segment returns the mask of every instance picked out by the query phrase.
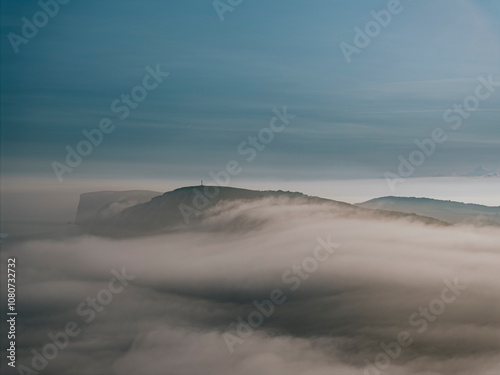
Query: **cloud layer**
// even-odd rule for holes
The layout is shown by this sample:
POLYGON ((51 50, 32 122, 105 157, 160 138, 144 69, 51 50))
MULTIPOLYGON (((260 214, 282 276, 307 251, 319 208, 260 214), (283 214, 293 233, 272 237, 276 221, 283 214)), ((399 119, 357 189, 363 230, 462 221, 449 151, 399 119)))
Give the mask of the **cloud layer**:
MULTIPOLYGON (((499 302, 500 230, 493 228, 431 226, 400 219, 389 220, 376 217, 349 217, 340 208, 268 200, 230 205, 216 211, 197 231, 129 240, 112 240, 89 236, 7 243, 1 262, 14 253, 18 264, 18 309, 23 312, 19 321, 18 362, 31 368, 32 350, 40 351, 50 341, 47 334, 62 331, 69 320, 77 322, 82 331, 40 373, 61 374, 295 374, 351 374, 377 373, 405 375, 438 373, 444 375, 497 374, 500 368, 500 306, 499 302), (254 301, 267 301, 275 288, 281 290, 286 298, 249 337, 236 344, 232 355, 224 340, 224 333, 238 334, 239 317, 245 322, 255 308, 254 301), (87 323, 76 308, 89 297, 103 296, 115 269, 136 277, 87 323), (304 260, 313 256, 320 238, 341 244, 329 258, 319 262, 313 272, 306 271, 304 260), (381 355, 404 331, 410 343, 386 364, 381 355), (282 277, 287 272, 301 280, 298 284, 282 277)), ((13 373, 3 364, 2 373, 13 373)))

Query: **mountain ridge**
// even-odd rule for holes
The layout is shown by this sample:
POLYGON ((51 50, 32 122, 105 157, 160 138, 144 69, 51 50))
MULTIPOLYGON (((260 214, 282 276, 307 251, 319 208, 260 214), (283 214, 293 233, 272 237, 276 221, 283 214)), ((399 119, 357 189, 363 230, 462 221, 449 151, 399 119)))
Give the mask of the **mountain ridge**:
POLYGON ((487 225, 500 225, 500 206, 488 206, 471 203, 466 203, 448 200, 443 200, 421 197, 403 197, 388 196, 372 199, 355 205, 360 207, 383 210, 394 210, 399 212, 410 213, 431 217, 448 222, 452 224, 463 223, 471 223, 487 225))
POLYGON ((429 224, 448 225, 446 222, 436 219, 415 214, 390 211, 374 210, 349 204, 344 202, 318 197, 306 195, 300 192, 264 190, 254 190, 230 187, 208 186, 199 185, 182 187, 154 196, 150 200, 125 207, 119 207, 121 202, 109 202, 99 208, 95 214, 89 230, 90 234, 115 237, 116 236, 136 236, 149 235, 181 230, 188 230, 196 227, 205 219, 213 215, 212 209, 219 205, 237 201, 248 202, 257 202, 264 205, 270 203, 263 200, 270 199, 277 204, 286 205, 291 203, 296 204, 326 204, 334 210, 339 210, 347 216, 367 216, 376 214, 385 219, 395 219, 404 218, 429 224), (109 206, 118 206, 116 211, 109 215, 109 206))

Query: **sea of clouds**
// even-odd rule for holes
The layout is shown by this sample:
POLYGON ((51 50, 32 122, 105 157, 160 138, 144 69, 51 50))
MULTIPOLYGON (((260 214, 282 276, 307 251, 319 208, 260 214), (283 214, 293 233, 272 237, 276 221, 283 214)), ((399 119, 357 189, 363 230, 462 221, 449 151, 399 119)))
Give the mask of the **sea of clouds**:
MULTIPOLYGON (((254 202, 237 202, 213 209, 213 215, 196 229, 165 235, 120 240, 84 235, 5 241, 2 251, 2 270, 6 269, 7 258, 15 255, 17 266, 17 364, 41 374, 123 374, 127 375, 200 374, 280 374, 497 375, 500 370, 500 230, 496 227, 430 225, 402 217, 389 219, 376 214, 359 216, 341 207, 279 200, 266 200, 254 202), (69 321, 76 322, 81 330, 40 372, 33 369, 32 358, 52 342, 48 335, 63 331, 69 321), (116 294, 91 317, 86 300, 108 289, 111 278, 124 270, 130 278, 116 294), (280 290, 285 301, 273 306, 273 312, 253 328, 248 322, 249 314, 258 310, 255 304, 268 300, 273 290, 280 290), (308 263, 308 271, 303 269, 305 259, 313 257, 319 240, 337 244, 330 253, 322 251, 323 260, 308 263), (301 266, 302 276, 294 272, 301 266), (398 341, 403 336, 405 347, 398 341)), ((23 373, 9 367, 3 360, 2 374, 23 373)))

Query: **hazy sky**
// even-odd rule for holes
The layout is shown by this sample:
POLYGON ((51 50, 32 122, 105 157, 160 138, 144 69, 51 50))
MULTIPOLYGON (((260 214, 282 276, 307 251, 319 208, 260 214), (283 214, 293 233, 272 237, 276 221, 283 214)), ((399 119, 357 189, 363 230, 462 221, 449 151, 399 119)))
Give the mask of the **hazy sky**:
POLYGON ((401 1, 401 12, 393 15, 387 26, 348 64, 339 46, 343 42, 354 45, 355 27, 363 28, 374 18, 369 12, 387 9, 387 1, 329 1, 261 0, 244 1, 221 21, 211 1, 73 1, 60 6, 59 12, 15 53, 7 33, 22 35, 23 16, 30 20, 40 8, 36 1, 2 1, 2 177, 18 176, 43 177, 58 182, 50 163, 65 161, 67 145, 74 148, 83 138, 82 131, 97 128, 102 118, 109 117, 116 127, 73 172, 64 175, 65 180, 86 179, 144 178, 190 180, 208 179, 208 172, 222 170, 230 159, 244 163, 245 179, 318 180, 383 178, 384 172, 397 170, 399 155, 408 156, 415 148, 414 140, 428 138, 436 127, 446 128, 449 138, 411 177, 465 173, 483 164, 487 169, 500 170, 498 118, 500 111, 498 88, 455 132, 443 120, 443 113, 475 92, 479 75, 500 80, 500 3, 495 0, 401 1), (110 104, 142 82, 147 66, 157 66, 171 74, 122 121, 110 109, 110 104), (298 116, 249 164, 237 150, 240 144, 269 124, 276 106, 298 116))

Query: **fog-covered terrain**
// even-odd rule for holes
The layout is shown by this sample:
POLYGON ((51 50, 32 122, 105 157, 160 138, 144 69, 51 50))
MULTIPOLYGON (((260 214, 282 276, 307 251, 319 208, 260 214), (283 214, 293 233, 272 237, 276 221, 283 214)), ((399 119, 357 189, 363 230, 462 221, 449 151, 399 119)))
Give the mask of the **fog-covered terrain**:
MULTIPOLYGON (((223 190, 196 208, 194 187, 174 192, 170 192, 134 206, 117 210, 115 215, 98 218, 103 223, 113 217, 127 217, 125 225, 134 212, 142 222, 148 213, 185 219, 178 209, 181 202, 193 209, 195 220, 178 222, 164 233, 154 228, 154 235, 113 232, 113 236, 92 234, 68 224, 68 231, 39 238, 18 236, 5 239, 2 245, 2 270, 9 256, 17 257, 18 286, 18 371, 46 374, 286 374, 497 375, 500 370, 500 247, 499 227, 464 224, 453 225, 420 216, 367 209, 295 193, 223 190), (46 347, 53 342, 52 337, 60 337, 56 356, 46 347), (71 332, 67 344, 61 332, 71 332)), ((2 373, 15 373, 3 362, 2 373)))
POLYGON ((159 195, 161 193, 143 190, 134 190, 130 191, 107 191, 93 192, 81 194, 75 220, 76 224, 81 224, 85 225, 90 224, 98 218, 106 218, 112 216, 116 213, 121 211, 126 208, 149 201, 154 197, 159 195))
MULTIPOLYGON (((229 187, 209 186, 191 186, 177 189, 160 195, 156 193, 139 191, 123 192, 103 192, 87 193, 81 195, 76 217, 76 222, 88 227, 91 234, 118 237, 125 237, 156 234, 184 230, 191 230, 195 227, 203 227, 207 225, 203 219, 208 218, 235 205, 239 205, 241 201, 249 201, 270 199, 285 204, 322 204, 329 207, 337 214, 363 217, 367 215, 373 216, 374 212, 345 203, 316 197, 308 196, 298 192, 282 191, 260 191, 229 187), (149 196, 154 196, 151 200, 147 201, 149 196), (138 203, 141 198, 144 202, 138 203)), ((431 218, 393 211, 377 211, 380 218, 402 217, 423 222, 438 224, 447 224, 431 218)), ((231 227, 241 225, 245 230, 248 224, 244 221, 232 220, 231 227)))
POLYGON ((466 204, 458 202, 437 200, 433 199, 423 198, 387 197, 382 197, 358 204, 358 206, 376 209, 390 210, 427 216, 451 223, 468 223, 481 225, 500 225, 500 207, 492 207, 475 204, 466 204))

